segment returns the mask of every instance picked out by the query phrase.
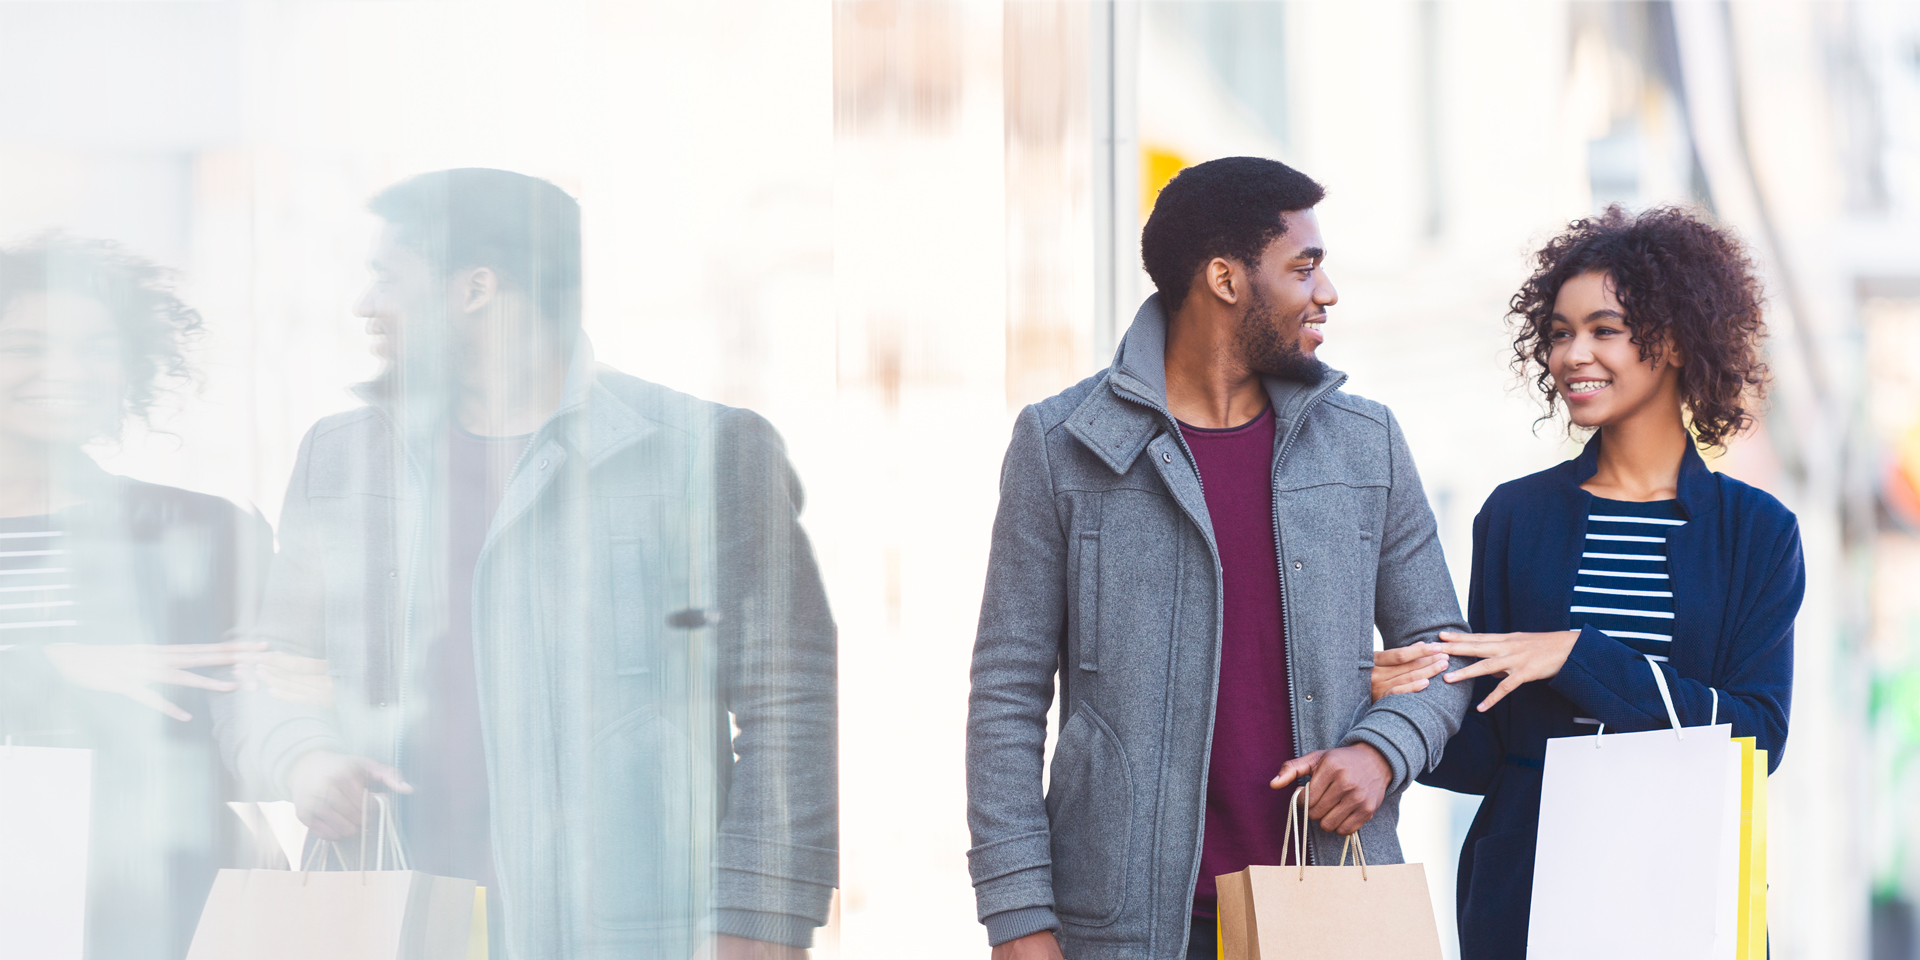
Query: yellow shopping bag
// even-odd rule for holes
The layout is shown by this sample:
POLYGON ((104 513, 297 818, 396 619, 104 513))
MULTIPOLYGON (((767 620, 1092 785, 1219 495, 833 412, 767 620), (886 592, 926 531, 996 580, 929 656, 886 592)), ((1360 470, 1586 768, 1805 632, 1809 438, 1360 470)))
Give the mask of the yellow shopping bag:
POLYGON ((1734 738, 1743 748, 1742 773, 1742 799, 1739 856, 1740 881, 1736 951, 1736 960, 1767 960, 1767 751, 1756 749, 1756 737, 1734 738))

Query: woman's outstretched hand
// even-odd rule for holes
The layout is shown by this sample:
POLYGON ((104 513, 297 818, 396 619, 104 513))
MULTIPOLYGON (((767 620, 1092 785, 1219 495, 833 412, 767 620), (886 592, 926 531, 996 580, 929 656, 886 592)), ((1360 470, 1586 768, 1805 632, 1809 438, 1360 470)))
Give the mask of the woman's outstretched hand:
POLYGON ((1451 657, 1478 658, 1477 662, 1445 675, 1446 683, 1456 683, 1482 676, 1498 676, 1503 678, 1494 691, 1476 707, 1483 713, 1525 682, 1555 677, 1564 665, 1580 635, 1579 631, 1569 630, 1543 633, 1465 634, 1448 631, 1438 634, 1444 642, 1436 645, 1444 654, 1451 657))
POLYGON ((1430 679, 1444 671, 1449 659, 1446 654, 1437 652, 1440 645, 1422 641, 1398 648, 1377 651, 1373 657, 1374 665, 1370 673, 1371 699, 1377 701, 1389 695, 1422 691, 1427 687, 1430 679))
POLYGON ((77 686, 119 694, 182 722, 192 719, 189 713, 148 688, 152 684, 165 684, 224 692, 235 690, 236 682, 196 674, 190 669, 256 662, 269 647, 266 642, 231 642, 207 644, 175 644, 98 645, 65 643, 50 644, 43 649, 47 658, 63 677, 77 686))

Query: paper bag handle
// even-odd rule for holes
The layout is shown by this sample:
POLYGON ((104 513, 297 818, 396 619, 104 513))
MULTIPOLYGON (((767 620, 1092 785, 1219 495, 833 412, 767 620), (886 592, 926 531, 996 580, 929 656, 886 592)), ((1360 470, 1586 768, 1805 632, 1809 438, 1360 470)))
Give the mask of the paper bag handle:
POLYGON ((367 801, 370 796, 379 806, 378 835, 375 842, 376 861, 374 870, 385 871, 385 855, 390 842, 394 855, 397 870, 409 870, 410 866, 400 842, 398 828, 391 807, 385 794, 369 790, 363 792, 361 824, 361 851, 359 869, 363 874, 366 870, 366 855, 367 801))
MULTIPOLYGON (((385 871, 386 851, 391 847, 397 870, 411 870, 410 865, 400 841, 396 819, 386 796, 369 790, 363 792, 360 831, 360 853, 357 870, 363 874, 367 871, 366 854, 368 830, 368 797, 378 805, 379 811, 375 841, 375 871, 385 871)), ((311 872, 315 868, 325 871, 329 852, 342 871, 349 870, 345 857, 336 841, 322 841, 317 843, 301 865, 302 872, 311 872)))
MULTIPOLYGON (((1284 860, 1288 849, 1294 853, 1300 880, 1304 880, 1307 833, 1311 826, 1310 813, 1310 787, 1311 777, 1305 779, 1289 798, 1287 826, 1283 835, 1283 854, 1281 866, 1285 866, 1284 860)), ((1364 882, 1367 878, 1367 865, 1363 848, 1358 832, 1345 837, 1339 866, 1345 866, 1351 853, 1360 868, 1364 882)))
POLYGON ((1290 849, 1294 854, 1299 870, 1300 879, 1304 880, 1304 869, 1306 858, 1306 834, 1308 825, 1307 812, 1310 808, 1310 777, 1305 779, 1300 787, 1296 787, 1288 802, 1288 818, 1283 838, 1283 850, 1281 867, 1285 865, 1286 854, 1290 849))
MULTIPOLYGON (((1684 728, 1679 719, 1671 694, 1669 686, 1658 664, 1664 659, 1650 654, 1643 657, 1649 666, 1661 696, 1672 729, 1675 733, 1677 739, 1684 740, 1684 728)), ((1710 717, 1710 726, 1717 723, 1718 704, 1718 689, 1709 688, 1712 698, 1712 705, 1710 717)), ((1601 723, 1595 737, 1596 748, 1600 746, 1600 739, 1604 732, 1604 723, 1601 723)))
POLYGON ((1347 836, 1342 851, 1340 866, 1346 865, 1350 849, 1355 855, 1355 860, 1361 871, 1363 882, 1367 879, 1366 874, 1367 864, 1360 838, 1358 831, 1347 836))

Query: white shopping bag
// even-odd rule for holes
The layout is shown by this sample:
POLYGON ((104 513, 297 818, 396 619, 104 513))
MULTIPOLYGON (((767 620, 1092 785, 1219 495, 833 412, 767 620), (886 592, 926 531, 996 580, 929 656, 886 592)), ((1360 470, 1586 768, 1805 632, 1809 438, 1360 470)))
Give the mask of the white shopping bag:
POLYGON ((1648 659, 1668 711, 1672 730, 1549 739, 1546 754, 1528 939, 1528 957, 1558 960, 1734 960, 1737 938, 1742 745, 1732 740, 1730 725, 1681 728, 1662 672, 1648 659))
MULTIPOLYGON (((475 881, 432 876, 409 868, 389 803, 382 794, 369 794, 379 807, 377 834, 369 834, 364 798, 361 836, 374 842, 362 844, 353 864, 336 844, 321 843, 301 869, 224 869, 217 875, 187 955, 188 960, 464 960, 471 955, 477 887, 475 881), (329 855, 340 870, 327 871, 329 855)), ((263 811, 242 806, 235 809, 251 823, 254 815, 267 825, 273 818, 272 808, 263 811)))
POLYGON ((0 745, 0 960, 80 960, 84 950, 91 798, 91 750, 16 746, 0 745))

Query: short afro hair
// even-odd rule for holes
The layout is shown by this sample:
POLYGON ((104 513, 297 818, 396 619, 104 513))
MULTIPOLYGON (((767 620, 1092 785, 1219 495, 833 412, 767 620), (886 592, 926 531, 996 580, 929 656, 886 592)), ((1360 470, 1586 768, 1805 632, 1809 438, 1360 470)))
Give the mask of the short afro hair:
POLYGON ((1769 372, 1760 347, 1766 335, 1762 292, 1750 259, 1736 238, 1685 209, 1659 206, 1635 215, 1615 204, 1599 216, 1577 220, 1535 254, 1535 271, 1511 300, 1516 372, 1531 378, 1553 417, 1559 401, 1548 366, 1553 307, 1560 289, 1570 279, 1593 271, 1609 276, 1642 361, 1656 359, 1669 341, 1682 353, 1678 386, 1698 445, 1715 449, 1753 425, 1752 405, 1764 397, 1769 372))
POLYGON ((1205 162, 1182 170, 1161 190, 1142 234, 1141 249, 1145 268, 1159 292, 1168 315, 1179 309, 1201 265, 1218 256, 1251 266, 1257 263, 1268 244, 1285 233, 1284 212, 1311 209, 1325 197, 1324 188, 1306 175, 1278 161, 1254 157, 1230 157, 1205 162))
POLYGON ((175 274, 166 268, 131 253, 111 241, 79 238, 52 232, 0 252, 0 313, 20 297, 35 294, 62 294, 92 299, 106 308, 120 336, 122 364, 127 386, 121 401, 123 416, 149 421, 153 407, 169 388, 193 385, 195 377, 187 356, 191 346, 206 333, 202 315, 181 301, 174 292, 175 274))
POLYGON ((579 202, 552 182, 509 171, 481 168, 460 168, 421 174, 384 189, 368 203, 369 210, 397 228, 400 242, 424 255, 435 268, 448 274, 459 269, 486 266, 498 272, 503 281, 529 294, 544 319, 567 331, 579 328, 581 316, 581 227, 579 202))

